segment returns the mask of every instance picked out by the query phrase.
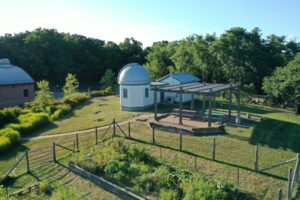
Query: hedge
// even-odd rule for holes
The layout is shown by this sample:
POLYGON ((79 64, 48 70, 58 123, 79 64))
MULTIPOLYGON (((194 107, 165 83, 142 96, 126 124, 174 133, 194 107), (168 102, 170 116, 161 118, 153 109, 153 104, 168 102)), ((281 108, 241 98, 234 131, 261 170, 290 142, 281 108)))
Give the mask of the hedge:
POLYGON ((102 90, 91 91, 90 94, 91 97, 99 97, 112 95, 113 93, 112 87, 107 87, 106 89, 102 90))
POLYGON ((11 128, 5 128, 0 130, 0 152, 3 152, 8 149, 11 145, 15 143, 19 140, 20 136, 19 132, 11 128))
POLYGON ((18 119, 19 123, 15 123, 9 124, 6 126, 12 128, 20 132, 21 135, 26 134, 32 133, 33 132, 39 128, 49 123, 50 121, 50 120, 49 116, 45 113, 26 113, 28 114, 23 114, 18 117, 18 119))
POLYGON ((10 123, 15 122, 17 121, 17 117, 21 114, 22 110, 21 108, 17 107, 11 107, 9 108, 5 108, 1 110, 0 111, 0 128, 2 127, 6 124, 10 123))
POLYGON ((83 93, 75 93, 71 95, 66 96, 60 101, 64 104, 70 105, 73 109, 74 108, 80 104, 88 100, 89 98, 89 96, 83 93))

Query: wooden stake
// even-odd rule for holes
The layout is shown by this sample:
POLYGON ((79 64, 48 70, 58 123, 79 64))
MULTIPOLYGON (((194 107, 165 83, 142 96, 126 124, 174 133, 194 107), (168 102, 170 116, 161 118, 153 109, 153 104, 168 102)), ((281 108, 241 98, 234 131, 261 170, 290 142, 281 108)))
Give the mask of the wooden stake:
POLYGON ((282 189, 278 189, 278 200, 282 200, 282 189))
POLYGON ((160 146, 160 157, 162 160, 162 150, 160 146))
POLYGON ((78 152, 79 149, 79 139, 78 134, 74 135, 76 136, 76 148, 78 152))
POLYGON ((155 130, 153 126, 152 131, 152 144, 155 144, 155 130))
POLYGON ((213 141, 212 156, 212 159, 215 160, 216 148, 216 138, 214 138, 213 141))
POLYGON ((182 151, 182 131, 180 131, 180 151, 182 151))
POLYGON ((95 137, 96 141, 95 143, 97 146, 98 142, 98 127, 96 125, 95 130, 95 137))
POLYGON ((53 162, 56 162, 56 149, 55 142, 53 142, 52 150, 53 156, 53 162))
POLYGON ((130 122, 128 122, 128 137, 131 138, 131 129, 130 122))
POLYGON ((116 133, 116 123, 114 118, 113 120, 113 137, 115 137, 116 133))
POLYGON ((258 161, 259 157, 259 152, 258 145, 256 145, 255 148, 255 164, 254 168, 255 166, 255 171, 258 172, 259 171, 258 166, 259 159, 258 161))
POLYGON ((290 168, 288 174, 288 178, 287 193, 287 199, 290 200, 292 195, 292 174, 293 170, 294 169, 290 168))
POLYGON ((237 168, 237 173, 236 182, 236 186, 239 191, 239 189, 240 185, 239 187, 240 183, 240 177, 239 168, 237 168))
POLYGON ((27 173, 31 172, 30 171, 30 167, 29 160, 28 150, 26 150, 25 153, 26 165, 27 173))

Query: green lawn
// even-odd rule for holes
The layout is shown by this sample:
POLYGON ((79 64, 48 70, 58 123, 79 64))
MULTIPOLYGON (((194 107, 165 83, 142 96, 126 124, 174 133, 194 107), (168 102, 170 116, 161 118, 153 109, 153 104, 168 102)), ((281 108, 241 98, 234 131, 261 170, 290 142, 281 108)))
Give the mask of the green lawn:
MULTIPOLYGON (((278 188, 285 188, 286 181, 281 179, 286 179, 287 171, 288 167, 293 167, 293 163, 268 171, 266 175, 258 175, 252 171, 254 164, 254 146, 258 143, 260 152, 259 161, 259 167, 261 168, 277 162, 295 157, 295 153, 300 151, 300 117, 289 111, 277 108, 272 108, 267 106, 242 104, 241 107, 242 114, 250 113, 261 116, 265 119, 260 122, 251 122, 243 120, 241 122, 249 124, 253 127, 247 128, 239 128, 232 126, 225 126, 226 135, 198 137, 188 136, 183 136, 183 149, 190 157, 191 163, 194 155, 198 156, 197 165, 204 173, 212 174, 232 180, 235 180, 236 166, 241 167, 243 176, 241 176, 245 190, 250 191, 258 197, 265 197, 269 200, 275 194, 278 188), (213 137, 215 137, 217 142, 216 156, 217 162, 211 161, 211 149, 213 137), (257 195, 254 190, 258 190, 257 195), (250 184, 246 183, 250 180, 250 184)), ((114 96, 99 98, 94 98, 77 108, 69 115, 31 135, 45 135, 56 134, 98 126, 109 124, 114 117, 119 122, 138 115, 152 113, 152 109, 141 112, 128 112, 120 111, 119 104, 119 97, 114 96), (96 121, 97 118, 102 118, 102 121, 96 121)), ((6 153, 0 156, 0 175, 5 173, 16 161, 16 158, 20 157, 26 149, 33 149, 52 145, 52 142, 63 143, 72 147, 74 140, 74 136, 67 137, 42 140, 22 142, 6 153)), ((156 139, 157 143, 163 145, 176 149, 179 149, 179 135, 162 132, 157 132, 156 139)), ((132 136, 151 143, 152 138, 151 131, 146 127, 141 127, 133 125, 133 131, 132 136)), ((93 131, 88 135, 80 135, 80 141, 93 143, 95 137, 93 131)), ((174 160, 182 154, 176 150, 164 150, 176 153, 165 153, 166 157, 174 158, 174 160)), ((217 102, 217 111, 226 111, 227 104, 223 102, 217 102)), ((172 107, 168 106, 160 106, 158 111, 163 112, 171 111, 172 107)), ((196 101, 196 108, 200 109, 202 104, 200 101, 196 101)), ((150 145, 151 149, 156 149, 155 154, 160 155, 159 148, 154 148, 150 145)), ((190 104, 185 104, 184 108, 188 109, 190 104)), ((22 183, 22 180, 17 180, 16 183, 22 183)), ((124 130, 127 130, 127 126, 123 125, 124 130)), ((23 176, 23 179, 31 178, 23 176)), ((187 159, 184 155, 182 159, 187 159)))

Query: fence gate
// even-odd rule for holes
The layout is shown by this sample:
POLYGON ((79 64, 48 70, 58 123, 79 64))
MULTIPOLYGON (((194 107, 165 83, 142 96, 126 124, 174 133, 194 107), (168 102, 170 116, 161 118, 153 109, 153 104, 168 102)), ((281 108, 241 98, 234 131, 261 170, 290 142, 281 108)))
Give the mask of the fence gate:
POLYGON ((26 154, 27 158, 27 163, 26 163, 28 172, 29 171, 33 171, 38 169, 42 167, 50 164, 53 163, 53 157, 52 150, 52 146, 48 146, 46 147, 45 147, 28 151, 27 152, 26 154))

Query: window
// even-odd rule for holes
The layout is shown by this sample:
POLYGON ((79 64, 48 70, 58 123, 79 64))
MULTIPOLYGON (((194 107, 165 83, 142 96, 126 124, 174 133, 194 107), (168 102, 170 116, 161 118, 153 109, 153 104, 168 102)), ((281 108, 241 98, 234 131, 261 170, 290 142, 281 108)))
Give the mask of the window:
POLYGON ((24 89, 23 91, 23 95, 24 97, 28 97, 29 95, 28 89, 24 89))
POLYGON ((127 98, 128 96, 128 92, 127 88, 123 88, 123 98, 127 98))
POLYGON ((148 98, 149 96, 149 88, 145 88, 145 97, 148 98))

